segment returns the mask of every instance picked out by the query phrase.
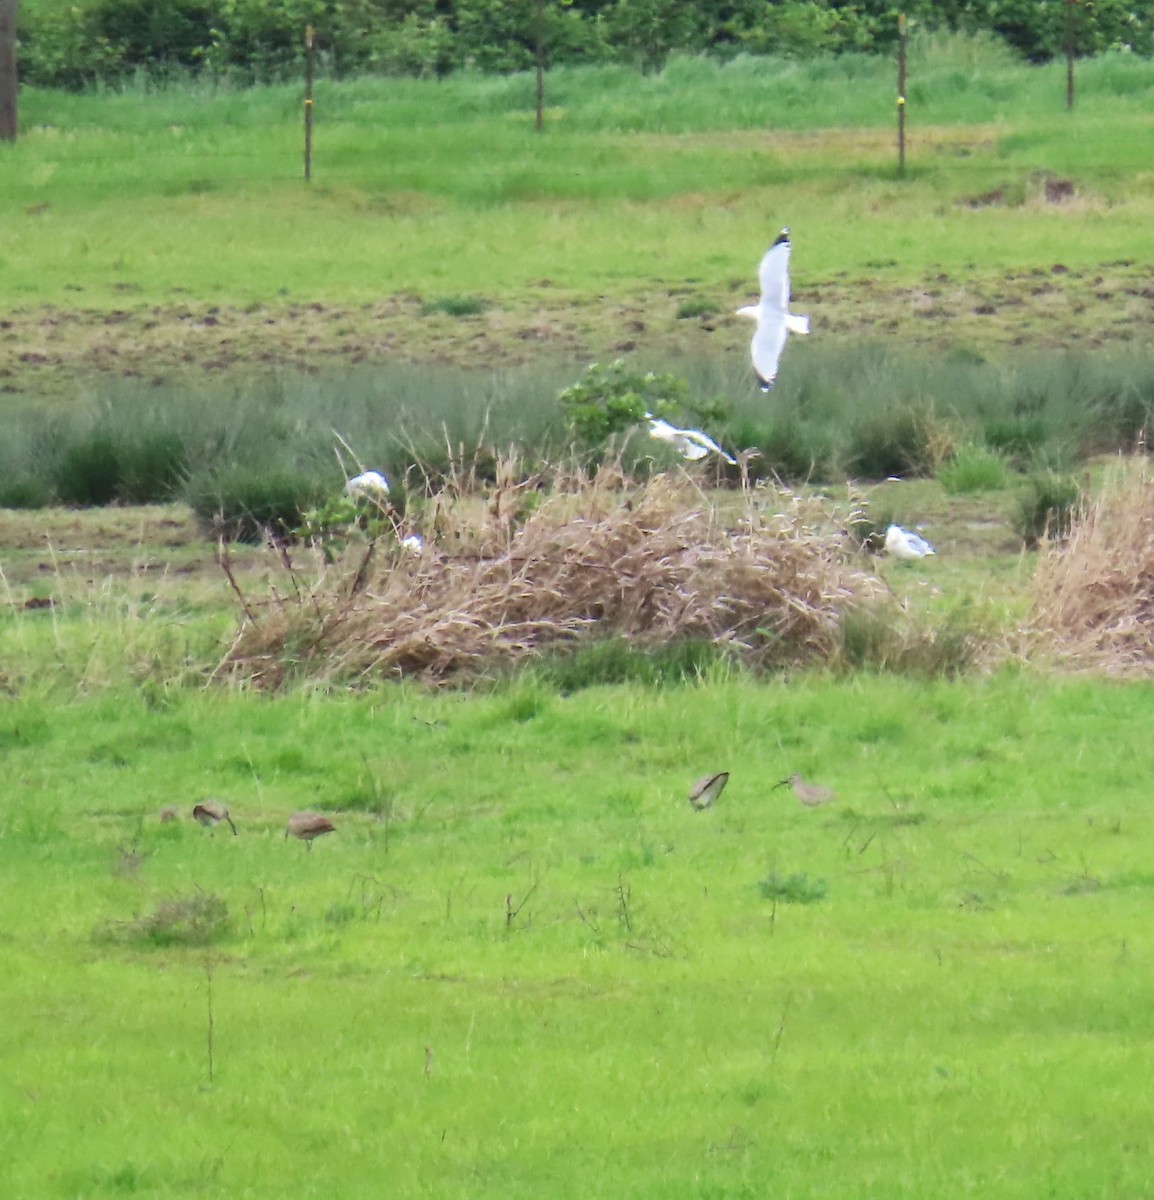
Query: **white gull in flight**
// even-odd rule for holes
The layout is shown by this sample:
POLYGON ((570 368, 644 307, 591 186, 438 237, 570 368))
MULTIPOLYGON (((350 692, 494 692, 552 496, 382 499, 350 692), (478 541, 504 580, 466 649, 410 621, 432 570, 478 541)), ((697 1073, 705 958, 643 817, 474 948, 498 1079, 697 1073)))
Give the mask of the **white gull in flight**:
POLYGON ((789 313, 790 286, 789 273, 790 242, 789 228, 785 227, 763 257, 759 269, 760 299, 758 304, 741 307, 735 313, 755 319, 757 326, 751 344, 752 363, 762 390, 768 392, 773 386, 788 333, 809 334, 809 318, 789 313))
POLYGON ((646 413, 646 419, 649 423, 649 431, 652 438, 666 442, 672 446, 687 460, 696 461, 704 458, 710 453, 715 453, 732 465, 736 465, 736 460, 707 435, 701 431, 681 429, 660 418, 656 418, 650 413, 646 413))

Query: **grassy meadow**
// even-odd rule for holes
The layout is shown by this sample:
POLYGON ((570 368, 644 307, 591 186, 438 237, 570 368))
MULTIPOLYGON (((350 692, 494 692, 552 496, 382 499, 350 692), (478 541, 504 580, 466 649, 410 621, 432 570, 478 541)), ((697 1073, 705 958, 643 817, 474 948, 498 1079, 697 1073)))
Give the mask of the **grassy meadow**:
POLYGON ((1034 1196, 1142 1196, 1150 1185, 1142 1145, 1149 1038, 1149 731, 1151 689, 1016 675, 958 686, 864 677, 848 684, 815 677, 764 684, 723 677, 673 689, 594 688, 566 698, 524 682, 486 696, 433 696, 396 688, 355 697, 182 694, 162 702, 118 696, 60 704, 32 695, 6 706, 1 730, 9 782, 0 831, 5 890, 4 1191, 17 1196, 553 1195, 1034 1196), (305 806, 335 813, 339 832, 308 849, 280 836, 287 813, 305 806), (838 789, 836 805, 807 811, 774 782, 795 769, 838 789), (693 812, 684 797, 699 772, 728 767, 730 784, 713 810, 693 812), (226 799, 240 832, 202 830, 186 814, 206 794, 226 799), (160 825, 157 810, 180 804, 184 820, 160 825))
MULTIPOLYGON (((1015 512, 1034 476, 1059 476, 1094 495, 1118 450, 1144 449, 1154 390, 1149 330, 1154 236, 1150 63, 1119 54, 1079 64, 1076 111, 1064 112, 1064 69, 1016 65, 987 43, 919 40, 911 53, 908 177, 895 174, 893 64, 853 56, 817 63, 675 61, 654 77, 613 69, 551 73, 544 132, 533 133, 531 78, 319 82, 313 183, 300 180, 300 89, 189 85, 77 96, 23 92, 21 140, 0 147, 0 503, 0 878, 1 1195, 19 1197, 764 1197, 1148 1197, 1152 862, 1150 682, 1061 672, 1028 654, 1039 552, 1024 550, 1015 512), (271 692, 222 669, 243 615, 324 603, 265 546, 221 548, 185 503, 60 504, 61 487, 111 448, 178 446, 188 477, 224 464, 299 471, 339 491, 341 442, 400 481, 415 464, 447 473, 480 449, 494 473, 469 494, 413 492, 410 517, 427 537, 481 512, 502 520, 501 455, 514 447, 530 466, 566 448, 557 397, 595 357, 683 376, 691 406, 721 405, 716 434, 797 480, 794 498, 761 484, 752 497, 767 513, 796 499, 814 538, 841 539, 855 510, 922 527, 939 554, 915 565, 854 558, 914 629, 914 652, 885 654, 890 628, 844 621, 841 652, 815 668, 755 674, 730 654, 619 653, 472 676, 468 688, 315 671, 271 692), (754 391, 737 304, 750 301, 763 244, 786 222, 794 229, 794 310, 812 315, 815 336, 791 341, 772 397, 754 391), (926 457, 899 482, 860 455, 901 435, 926 457), (328 813, 339 829, 310 848, 282 836, 290 813, 328 813), (833 804, 806 810, 778 782, 794 772, 837 791, 833 804), (723 769, 732 777, 713 809, 689 807, 693 780, 723 769), (210 796, 228 805, 238 833, 196 825, 192 806, 210 796), (956 630, 999 653, 947 658, 956 630)), ((736 525, 745 496, 693 477, 736 525)))

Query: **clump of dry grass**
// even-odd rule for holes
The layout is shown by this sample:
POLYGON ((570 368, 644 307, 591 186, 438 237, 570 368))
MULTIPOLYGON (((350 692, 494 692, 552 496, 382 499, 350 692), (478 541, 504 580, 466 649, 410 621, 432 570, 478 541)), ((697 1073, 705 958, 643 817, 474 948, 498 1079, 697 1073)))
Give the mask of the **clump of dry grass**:
POLYGON ((1043 548, 1043 557, 1034 576, 1029 631, 1032 647, 1046 650, 1067 665, 1119 674, 1154 672, 1154 483, 1141 465, 1125 470, 1101 495, 1082 519, 1076 522, 1064 544, 1043 548))
POLYGON ((839 648, 839 613, 849 600, 861 598, 877 586, 873 577, 847 565, 837 537, 808 527, 789 494, 747 490, 743 509, 725 518, 686 473, 660 475, 642 483, 631 482, 614 466, 589 475, 577 472, 553 480, 546 494, 542 481, 498 482, 485 506, 449 491, 431 501, 423 531, 430 539, 421 553, 370 546, 358 559, 327 567, 317 555, 306 568, 282 551, 289 584, 259 605, 244 600, 246 617, 223 666, 274 688, 292 675, 312 674, 334 679, 419 675, 436 679, 484 672, 555 647, 601 637, 624 637, 640 647, 685 638, 732 645, 753 663, 773 664, 831 658, 839 648))

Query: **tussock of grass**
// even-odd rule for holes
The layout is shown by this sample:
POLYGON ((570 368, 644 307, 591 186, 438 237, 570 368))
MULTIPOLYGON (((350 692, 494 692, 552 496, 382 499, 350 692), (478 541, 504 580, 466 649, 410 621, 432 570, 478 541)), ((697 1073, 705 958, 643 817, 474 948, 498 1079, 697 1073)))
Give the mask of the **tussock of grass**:
POLYGON ((434 678, 484 671, 552 649, 617 636, 639 646, 662 646, 685 639, 733 647, 757 665, 826 659, 839 649, 839 613, 849 600, 873 591, 873 578, 844 565, 835 539, 817 535, 792 514, 765 516, 751 500, 737 524, 724 520, 687 475, 661 475, 635 486, 614 466, 556 481, 554 492, 520 520, 494 501, 478 527, 435 500, 434 545, 415 555, 399 551, 377 560, 373 544, 358 562, 319 572, 311 587, 296 579, 259 609, 246 604, 247 616, 225 666, 274 687, 295 673, 323 673, 342 678, 419 675, 434 678))
POLYGON ((1117 674, 1150 673, 1154 668, 1154 483, 1143 468, 1123 475, 1099 497, 1082 520, 1076 521, 1064 546, 1050 548, 1041 560, 1033 582, 1031 630, 1044 646, 1067 665, 1117 674))

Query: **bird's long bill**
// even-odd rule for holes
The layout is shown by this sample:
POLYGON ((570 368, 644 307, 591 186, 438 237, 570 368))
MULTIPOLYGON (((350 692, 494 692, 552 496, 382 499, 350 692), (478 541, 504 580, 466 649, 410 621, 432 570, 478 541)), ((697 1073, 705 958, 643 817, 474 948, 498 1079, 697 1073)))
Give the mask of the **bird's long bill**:
POLYGON ((780 787, 789 785, 791 781, 788 779, 784 779, 775 784, 771 790, 775 790, 780 787))

